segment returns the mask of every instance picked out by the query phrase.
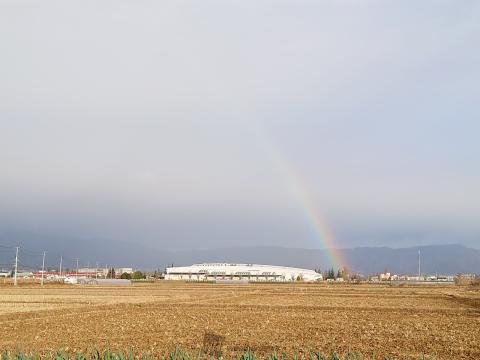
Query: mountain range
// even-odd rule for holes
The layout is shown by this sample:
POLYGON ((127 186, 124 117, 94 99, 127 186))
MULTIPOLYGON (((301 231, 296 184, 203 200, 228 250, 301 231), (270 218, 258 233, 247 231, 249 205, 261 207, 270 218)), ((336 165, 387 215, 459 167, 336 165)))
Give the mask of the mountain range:
MULTIPOLYGON (((402 273, 416 274, 418 270, 418 250, 421 254, 421 273, 439 273, 443 274, 466 273, 480 273, 480 250, 469 248, 455 244, 453 245, 436 245, 402 248, 376 247, 364 247, 336 250, 340 254, 350 271, 366 274, 382 272, 387 270, 393 273, 402 273)), ((175 252, 168 254, 174 264, 184 265, 199 262, 265 263, 271 264, 324 270, 333 266, 329 256, 329 251, 322 249, 308 249, 273 247, 261 246, 263 247, 244 247, 175 252)))
MULTIPOLYGON (((140 269, 162 269, 168 265, 189 265, 195 263, 210 262, 253 263, 279 265, 326 270, 334 266, 329 255, 331 251, 324 249, 308 249, 267 246, 218 248, 210 249, 173 251, 147 247, 133 243, 124 243, 101 239, 89 239, 39 235, 30 233, 2 232, 0 236, 0 263, 4 268, 13 263, 15 245, 20 247, 19 253, 20 265, 26 267, 40 266, 43 251, 47 251, 46 262, 49 267, 57 267, 62 254, 64 267, 74 267, 77 257, 81 266, 92 265, 98 262, 100 267, 106 266, 133 267, 140 269)), ((401 248, 381 247, 359 247, 334 250, 342 257, 350 271, 366 274, 387 271, 399 274, 416 274, 418 270, 418 251, 421 251, 421 272, 431 274, 480 273, 480 250, 456 244, 450 245, 433 245, 401 248)))

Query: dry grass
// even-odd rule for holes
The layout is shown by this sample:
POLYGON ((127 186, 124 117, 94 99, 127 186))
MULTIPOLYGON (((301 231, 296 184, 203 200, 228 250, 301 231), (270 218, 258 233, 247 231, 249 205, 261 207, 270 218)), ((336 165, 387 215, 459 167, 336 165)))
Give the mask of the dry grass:
POLYGON ((234 286, 164 282, 157 284, 140 284, 127 287, 55 286, 0 287, 0 348, 21 348, 35 351, 56 350, 60 348, 88 351, 96 347, 103 348, 107 345, 114 349, 125 349, 131 346, 137 349, 164 352, 179 346, 191 352, 202 346, 204 333, 213 333, 225 337, 222 350, 229 355, 250 347, 259 354, 266 354, 275 346, 279 352, 302 352, 309 348, 320 349, 325 353, 355 351, 370 357, 374 354, 382 355, 417 356, 423 353, 442 359, 480 359, 480 293, 478 288, 450 287, 407 287, 287 284, 269 284, 234 286))

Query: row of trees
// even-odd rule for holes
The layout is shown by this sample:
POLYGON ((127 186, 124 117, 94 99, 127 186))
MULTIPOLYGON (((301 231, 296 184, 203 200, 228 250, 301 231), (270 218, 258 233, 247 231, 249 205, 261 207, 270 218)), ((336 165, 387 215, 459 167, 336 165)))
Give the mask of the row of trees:
POLYGON ((319 269, 315 269, 316 272, 323 275, 323 278, 327 280, 331 279, 335 280, 339 278, 347 279, 349 275, 348 269, 345 267, 342 269, 335 270, 333 267, 323 272, 319 269))
POLYGON ((139 271, 136 271, 131 274, 129 273, 124 273, 121 275, 121 279, 128 279, 137 280, 144 279, 146 278, 146 274, 139 271))
MULTIPOLYGON (((122 273, 120 276, 121 279, 131 279, 135 280, 144 279, 146 278, 146 274, 141 272, 142 271, 136 271, 131 274, 132 273, 122 273)), ((109 269, 107 274, 107 278, 113 279, 117 277, 116 276, 115 270, 116 269, 112 268, 110 269, 109 269)))

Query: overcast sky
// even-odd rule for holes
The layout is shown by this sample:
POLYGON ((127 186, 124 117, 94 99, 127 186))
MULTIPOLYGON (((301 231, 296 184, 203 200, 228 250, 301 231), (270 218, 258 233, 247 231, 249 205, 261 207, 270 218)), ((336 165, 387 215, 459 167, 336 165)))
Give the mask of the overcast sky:
POLYGON ((0 2, 0 230, 111 239, 173 249, 259 244, 304 247, 323 247, 309 221, 298 188, 318 208, 331 228, 338 247, 458 243, 480 248, 480 2, 476 1, 128 1, 5 1, 0 2))

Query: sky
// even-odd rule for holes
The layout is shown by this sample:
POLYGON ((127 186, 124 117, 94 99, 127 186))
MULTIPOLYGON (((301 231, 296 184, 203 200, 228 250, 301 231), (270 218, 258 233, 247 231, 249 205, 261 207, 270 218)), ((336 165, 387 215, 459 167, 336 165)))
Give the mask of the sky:
POLYGON ((480 3, 476 1, 161 1, 4 1, 0 5, 0 231, 23 231, 35 234, 107 239, 166 249, 182 249, 266 245, 314 248, 370 246, 405 246, 455 243, 480 248, 480 46, 480 3))

